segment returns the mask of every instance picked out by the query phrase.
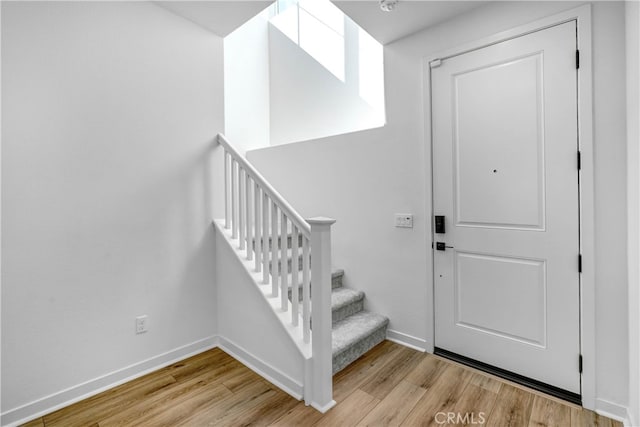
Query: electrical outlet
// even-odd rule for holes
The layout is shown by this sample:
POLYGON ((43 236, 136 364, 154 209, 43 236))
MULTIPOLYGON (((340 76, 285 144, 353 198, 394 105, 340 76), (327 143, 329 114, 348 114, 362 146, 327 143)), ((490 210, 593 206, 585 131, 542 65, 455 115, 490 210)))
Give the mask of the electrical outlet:
POLYGON ((136 328, 136 334, 139 334, 144 333, 148 331, 148 319, 147 315, 144 315, 136 317, 136 324, 135 322, 136 328))
POLYGON ((413 215, 411 214, 395 214, 395 227, 406 228, 413 228, 413 215))

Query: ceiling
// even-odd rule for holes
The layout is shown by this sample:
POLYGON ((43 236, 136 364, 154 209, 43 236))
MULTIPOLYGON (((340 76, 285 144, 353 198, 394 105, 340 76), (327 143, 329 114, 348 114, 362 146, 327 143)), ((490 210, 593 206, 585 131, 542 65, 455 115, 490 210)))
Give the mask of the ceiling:
MULTIPOLYGON (((332 2, 365 30, 381 43, 386 44, 450 19, 486 3, 482 1, 460 1, 400 0, 393 12, 383 12, 379 6, 379 0, 356 0, 346 1, 336 0, 332 2)), ((154 3, 205 28, 222 37, 226 36, 270 5, 274 0, 261 1, 235 0, 231 1, 209 0, 199 1, 158 1, 154 3)))
POLYGON ((386 44, 440 23, 473 9, 481 6, 487 2, 481 1, 458 1, 400 0, 393 11, 385 12, 380 9, 378 0, 341 1, 337 0, 332 2, 360 26, 382 44, 386 44))
POLYGON ((246 22, 273 3, 273 0, 267 1, 250 1, 240 0, 230 1, 207 0, 203 1, 156 1, 155 4, 187 19, 207 29, 221 37, 225 37, 246 22))

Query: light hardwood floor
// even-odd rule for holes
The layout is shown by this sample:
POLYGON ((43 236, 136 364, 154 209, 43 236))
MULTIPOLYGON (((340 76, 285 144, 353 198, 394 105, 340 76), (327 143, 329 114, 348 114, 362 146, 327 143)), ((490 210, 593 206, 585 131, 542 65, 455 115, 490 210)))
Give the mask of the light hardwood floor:
POLYGON ((600 416, 592 412, 438 357, 385 341, 334 377, 334 395, 337 405, 324 415, 296 400, 272 385, 219 349, 210 350, 67 407, 30 422, 25 426, 86 426, 97 427, 120 426, 332 426, 451 426, 456 425, 521 426, 597 426, 618 427, 622 424, 600 416))

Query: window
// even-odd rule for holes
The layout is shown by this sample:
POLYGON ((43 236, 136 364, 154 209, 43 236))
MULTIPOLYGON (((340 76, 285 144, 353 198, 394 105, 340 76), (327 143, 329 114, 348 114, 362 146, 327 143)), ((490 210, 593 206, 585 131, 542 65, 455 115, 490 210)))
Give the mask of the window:
POLYGON ((273 25, 347 86, 378 113, 384 122, 384 79, 383 46, 344 14, 341 10, 328 0, 277 0, 274 5, 273 16, 270 21, 273 25))
POLYGON ((345 19, 344 14, 328 0, 301 0, 297 2, 293 0, 277 0, 276 5, 276 15, 271 21, 278 29, 315 59, 340 80, 345 82, 345 39, 344 35, 345 19))

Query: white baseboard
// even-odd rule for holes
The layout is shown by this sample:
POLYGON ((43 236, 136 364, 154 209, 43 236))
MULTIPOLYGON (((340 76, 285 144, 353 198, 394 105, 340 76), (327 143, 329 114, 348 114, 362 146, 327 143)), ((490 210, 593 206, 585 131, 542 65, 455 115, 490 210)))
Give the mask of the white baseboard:
POLYGON ((99 377, 66 389, 29 403, 2 413, 0 417, 0 426, 15 426, 45 415, 124 383, 170 365, 174 363, 217 346, 217 336, 211 336, 169 351, 99 377))
POLYGON ((419 338, 393 330, 387 329, 386 338, 388 340, 407 347, 423 352, 426 352, 426 340, 419 338))
POLYGON ((336 404, 335 400, 331 400, 331 402, 330 402, 324 406, 320 406, 312 402, 310 405, 312 407, 318 411, 323 414, 327 412, 329 409, 333 408, 336 404))
POLYGON ((628 410, 626 407, 618 404, 601 399, 596 399, 596 405, 595 412, 603 416, 622 422, 625 426, 629 426, 630 422, 628 410))
POLYGON ((640 422, 634 421, 631 412, 629 408, 627 408, 626 415, 626 417, 623 423, 625 427, 640 427, 640 422))
POLYGON ((241 347, 224 337, 218 336, 218 346, 223 350, 250 369, 290 395, 296 399, 301 400, 304 394, 304 386, 284 373, 259 359, 241 347))

